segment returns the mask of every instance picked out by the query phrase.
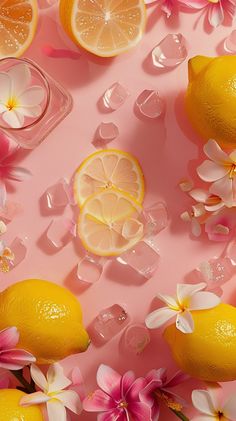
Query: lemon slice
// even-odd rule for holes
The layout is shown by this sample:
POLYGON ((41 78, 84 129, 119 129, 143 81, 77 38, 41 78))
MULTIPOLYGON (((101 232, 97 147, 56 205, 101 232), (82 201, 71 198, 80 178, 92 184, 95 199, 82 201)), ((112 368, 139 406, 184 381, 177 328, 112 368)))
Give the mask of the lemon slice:
POLYGON ((37 0, 0 0, 0 58, 11 56, 12 57, 18 57, 22 55, 31 43, 34 37, 36 30, 38 15, 37 0))
POLYGON ((137 160, 130 154, 119 150, 111 149, 96 152, 88 157, 81 165, 75 174, 74 185, 74 192, 75 198, 79 205, 81 206, 87 198, 106 189, 114 188, 126 192, 139 202, 142 203, 145 191, 143 174, 140 166, 137 160))
POLYGON ((85 49, 99 56, 106 57, 114 56, 128 50, 136 45, 141 39, 144 32, 146 20, 146 8, 143 0, 60 0, 60 19, 65 30, 73 41, 81 46, 85 49))
POLYGON ((115 189, 111 189, 94 195, 87 200, 82 207, 78 224, 78 233, 85 249, 96 255, 103 256, 115 256, 119 255, 136 244, 143 236, 144 227, 140 219, 142 209, 141 205, 130 196, 115 189))

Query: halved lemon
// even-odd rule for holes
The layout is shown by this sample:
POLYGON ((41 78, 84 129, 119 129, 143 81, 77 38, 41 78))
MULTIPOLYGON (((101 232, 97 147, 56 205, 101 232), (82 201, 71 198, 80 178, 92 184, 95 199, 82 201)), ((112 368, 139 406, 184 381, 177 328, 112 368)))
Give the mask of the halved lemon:
POLYGON ((131 154, 118 150, 110 149, 96 152, 89 156, 81 165, 76 172, 74 182, 74 194, 76 200, 80 206, 84 203, 87 198, 94 194, 114 187, 119 190, 125 191, 140 203, 142 203, 145 191, 143 174, 140 166, 137 160, 131 154))
POLYGON ((60 0, 60 19, 65 30, 71 39, 85 49, 99 56, 106 57, 114 56, 128 50, 136 45, 141 39, 145 29, 146 17, 146 8, 143 0, 60 0))
POLYGON ((0 58, 11 56, 12 57, 18 57, 22 55, 31 43, 35 35, 38 17, 38 11, 37 0, 0 0, 0 58))
POLYGON ((142 206, 129 195, 114 189, 94 195, 87 200, 82 207, 79 218, 78 227, 78 233, 85 249, 96 255, 103 256, 115 256, 119 255, 136 244, 143 237, 144 229, 141 219, 142 206))

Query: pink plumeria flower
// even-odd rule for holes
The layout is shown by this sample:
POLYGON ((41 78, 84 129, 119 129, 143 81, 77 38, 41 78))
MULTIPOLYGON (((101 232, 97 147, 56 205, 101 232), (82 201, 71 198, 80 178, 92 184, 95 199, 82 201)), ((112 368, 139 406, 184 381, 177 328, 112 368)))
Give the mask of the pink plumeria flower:
POLYGON ((161 368, 157 370, 152 370, 147 374, 146 378, 147 384, 144 389, 140 392, 139 396, 141 401, 147 404, 152 410, 152 421, 158 421, 160 414, 160 404, 163 403, 171 409, 181 411, 184 404, 183 399, 171 391, 170 389, 180 384, 189 378, 189 376, 179 371, 172 378, 168 380, 166 372, 166 369, 161 368))
POLYGON ((208 236, 211 241, 218 241, 222 242, 229 241, 235 234, 236 227, 235 208, 223 208, 220 212, 214 214, 207 219, 205 226, 205 230, 208 236))
POLYGON ((176 318, 176 328, 182 332, 188 334, 194 332, 194 323, 191 311, 207 309, 217 306, 220 302, 220 298, 211 292, 203 291, 206 286, 206 282, 193 285, 187 284, 177 284, 177 293, 175 298, 167 295, 158 294, 157 297, 167 305, 167 306, 154 311, 147 316, 146 321, 146 326, 150 329, 159 328, 172 318, 176 318))
POLYGON ((145 4, 149 5, 147 4, 157 3, 161 6, 161 10, 166 14, 167 18, 176 13, 177 13, 179 0, 145 0, 145 4))
POLYGON ((73 383, 63 374, 63 369, 60 364, 56 363, 49 367, 46 377, 36 365, 31 365, 31 376, 37 386, 42 390, 25 396, 21 399, 20 404, 23 406, 29 406, 41 404, 46 404, 49 421, 66 421, 67 417, 66 412, 66 408, 76 414, 80 414, 82 410, 81 402, 78 394, 72 390, 65 390, 73 383))
POLYGON ((97 375, 97 382, 100 388, 86 398, 83 402, 84 410, 90 412, 101 412, 98 417, 98 421, 130 421, 130 419, 137 421, 151 421, 151 410, 145 403, 140 402, 139 395, 140 391, 146 386, 146 380, 143 378, 139 378, 135 380, 135 376, 133 372, 129 371, 122 376, 111 368, 105 365, 101 365, 98 370, 97 375))
POLYGON ((231 207, 236 206, 236 149, 228 155, 227 153, 222 150, 215 140, 210 139, 204 147, 204 152, 210 159, 203 162, 197 170, 198 174, 202 180, 207 181, 205 182, 213 183, 210 188, 209 192, 214 195, 220 197, 227 207, 231 207))
POLYGON ((32 79, 31 73, 29 67, 22 63, 12 67, 6 72, 0 72, 0 116, 9 127, 14 128, 20 128, 24 126, 25 122, 25 118, 29 118, 33 119, 37 118, 41 115, 42 111, 41 105, 45 97, 45 91, 41 86, 31 85, 32 79))
POLYGON ((74 367, 73 371, 72 369, 71 377, 72 383, 70 387, 70 390, 74 390, 80 397, 81 401, 83 401, 86 395, 85 391, 85 387, 84 380, 81 373, 80 369, 78 367, 74 367))
POLYGON ((36 361, 34 356, 28 352, 20 349, 15 349, 19 341, 19 333, 16 327, 11 327, 0 331, 0 367, 4 369, 11 370, 19 370, 28 365, 36 361))
POLYGON ((180 2, 188 7, 195 9, 206 9, 208 16, 208 20, 211 26, 216 27, 223 23, 226 15, 233 19, 236 11, 235 0, 180 0, 180 2))
POLYGON ((216 384, 217 385, 212 385, 209 389, 205 390, 194 390, 192 393, 192 401, 194 406, 202 415, 193 418, 193 421, 235 421, 236 417, 236 396, 235 392, 224 404, 222 397, 222 390, 220 386, 216 384))
POLYGON ((29 178, 31 175, 30 171, 18 166, 14 166, 14 161, 16 157, 16 153, 20 147, 13 145, 10 140, 2 133, 0 133, 0 208, 4 208, 6 201, 7 192, 6 191, 6 181, 23 181, 29 178))

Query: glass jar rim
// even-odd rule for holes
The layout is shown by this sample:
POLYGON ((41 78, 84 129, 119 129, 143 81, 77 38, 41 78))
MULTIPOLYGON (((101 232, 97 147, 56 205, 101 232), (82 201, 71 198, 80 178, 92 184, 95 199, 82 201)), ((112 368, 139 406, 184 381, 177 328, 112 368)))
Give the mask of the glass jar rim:
POLYGON ((35 62, 27 58, 22 59, 22 58, 10 57, 8 57, 0 59, 0 67, 2 62, 13 61, 24 63, 33 67, 40 76, 43 81, 46 93, 46 102, 43 110, 39 117, 38 117, 31 123, 18 128, 14 128, 1 125, 1 122, 0 125, 0 129, 9 131, 13 132, 20 131, 32 128, 33 127, 41 121, 45 115, 48 109, 51 97, 51 94, 50 85, 42 70, 38 66, 35 62))

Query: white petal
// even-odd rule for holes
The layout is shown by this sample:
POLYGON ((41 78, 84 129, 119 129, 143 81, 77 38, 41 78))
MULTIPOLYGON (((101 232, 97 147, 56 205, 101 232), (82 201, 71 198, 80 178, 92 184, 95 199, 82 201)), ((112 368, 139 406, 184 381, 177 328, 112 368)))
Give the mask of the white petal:
POLYGON ((10 77, 12 81, 12 92, 14 96, 19 96, 29 85, 31 81, 31 73, 29 67, 23 63, 22 63, 12 67, 8 72, 8 74, 10 77))
POLYGON ((214 403, 211 396, 208 391, 204 390, 194 390, 192 393, 192 401, 195 408, 204 414, 214 416, 217 408, 214 407, 214 403))
POLYGON ((235 150, 232 152, 231 153, 229 156, 232 161, 236 164, 236 150, 235 150))
POLYGON ((210 195, 211 194, 207 191, 203 189, 195 189, 191 191, 190 190, 189 194, 192 198, 198 202, 203 203, 205 203, 209 197, 210 195))
POLYGON ((214 212, 219 210, 225 206, 223 201, 220 201, 220 202, 214 205, 205 205, 205 208, 207 211, 214 212))
POLYGON ((227 167, 211 161, 207 160, 205 160, 197 169, 198 174, 201 179, 207 182, 213 182, 218 180, 222 178, 226 175, 228 174, 229 170, 227 167))
POLYGON ((5 184, 1 179, 0 182, 0 208, 4 208, 6 201, 7 193, 5 184))
POLYGON ((156 310, 151 313, 146 317, 145 321, 146 325, 149 329, 153 329, 161 327, 163 325, 172 318, 176 316, 177 312, 176 311, 171 309, 168 307, 163 307, 163 308, 156 310))
POLYGON ((236 416, 236 394, 233 394, 227 401, 223 408, 223 410, 224 416, 230 420, 234 420, 236 416))
POLYGON ((41 389, 45 391, 47 390, 48 384, 46 379, 44 375, 40 369, 34 364, 32 364, 30 370, 31 376, 37 386, 41 389))
POLYGON ((2 103, 6 103, 8 99, 11 95, 11 80, 8 74, 3 72, 1 73, 0 74, 0 102, 2 103))
POLYGON ((19 128, 23 127, 24 123, 24 116, 21 114, 16 112, 15 110, 10 110, 12 111, 7 111, 4 113, 2 115, 3 120, 12 128, 19 128))
POLYGON ((215 3, 210 4, 208 12, 208 16, 209 22, 215 29, 217 27, 223 22, 224 18, 224 10, 222 4, 222 2, 219 2, 214 4, 215 3))
POLYGON ((5 104, 1 104, 0 102, 0 113, 2 113, 8 111, 8 109, 5 104))
POLYGON ((202 292, 198 292, 193 295, 190 299, 189 309, 192 310, 198 310, 207 309, 215 307, 220 304, 221 300, 218 296, 211 292, 204 291, 202 292))
POLYGON ((42 103, 45 97, 45 93, 44 89, 40 86, 32 86, 27 89, 20 95, 19 100, 21 106, 25 107, 25 106, 29 107, 38 105, 42 103))
POLYGON ((41 392, 35 392, 35 393, 24 395, 20 402, 20 405, 24 406, 28 406, 42 404, 48 402, 51 398, 45 394, 41 392))
POLYGON ((202 230, 201 226, 199 222, 196 218, 193 218, 191 222, 191 229, 192 233, 195 237, 199 237, 201 234, 202 230))
POLYGON ((55 395, 55 399, 56 398, 62 402, 64 406, 65 407, 72 411, 72 412, 76 414, 80 414, 82 411, 82 406, 79 395, 74 391, 70 390, 66 390, 64 391, 59 393, 55 395))
POLYGON ((219 196, 222 200, 224 202, 227 204, 227 203, 231 203, 233 200, 234 191, 233 186, 233 179, 231 179, 227 176, 226 176, 212 184, 212 185, 209 190, 213 194, 219 196))
POLYGON ((47 373, 48 391, 49 393, 54 392, 60 391, 71 385, 71 381, 64 375, 64 372, 62 367, 59 363, 55 363, 50 366, 47 373))
POLYGON ((194 328, 194 324, 192 316, 190 312, 186 311, 185 311, 178 314, 176 320, 176 328, 182 332, 182 333, 189 334, 193 332, 194 328))
POLYGON ((47 403, 47 409, 48 417, 48 421, 67 421, 66 410, 62 403, 60 401, 56 400, 52 400, 48 402, 47 403))
POLYGON ((22 107, 24 106, 17 107, 17 111, 27 117, 35 118, 39 117, 42 113, 42 109, 41 106, 37 105, 36 106, 30 107, 22 107))
POLYGON ((205 145, 204 147, 204 151, 207 156, 213 161, 220 164, 221 165, 227 163, 229 163, 229 156, 222 150, 218 144, 214 139, 210 139, 205 145))
POLYGON ((202 282, 203 283, 193 284, 177 284, 177 296, 179 303, 183 304, 185 300, 188 299, 197 292, 202 290, 206 287, 206 283, 202 282))
POLYGON ((176 307, 178 310, 178 304, 175 298, 172 297, 168 295, 161 294, 157 294, 157 297, 166 304, 170 307, 176 307))

